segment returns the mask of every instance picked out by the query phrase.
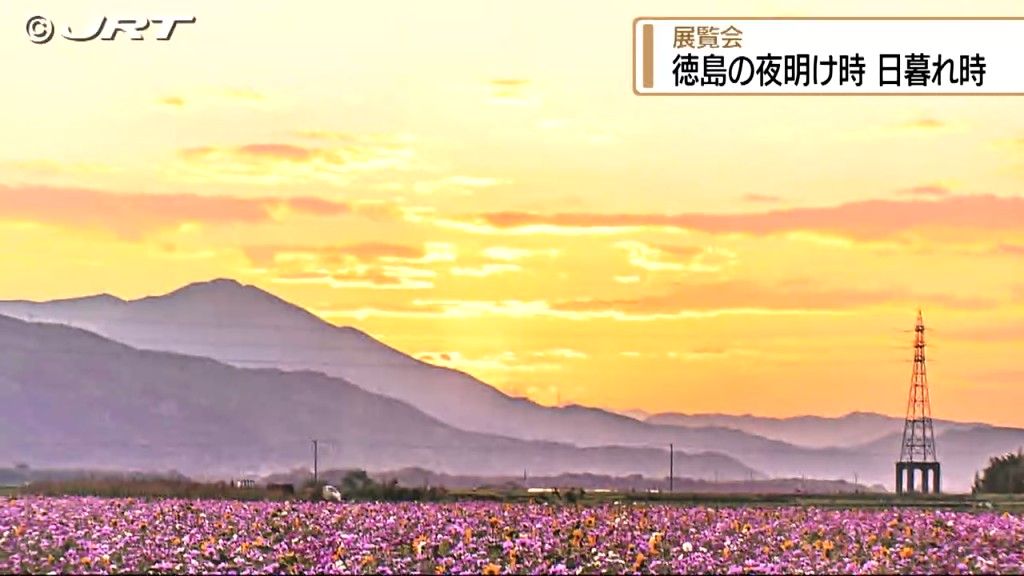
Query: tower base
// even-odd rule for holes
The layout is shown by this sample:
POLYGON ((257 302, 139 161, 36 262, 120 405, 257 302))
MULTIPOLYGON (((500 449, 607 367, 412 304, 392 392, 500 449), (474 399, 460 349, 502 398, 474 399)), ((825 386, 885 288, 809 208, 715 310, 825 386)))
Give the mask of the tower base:
POLYGON ((941 490, 941 473, 940 462, 896 462, 896 494, 914 493, 927 494, 939 494, 941 490), (920 472, 921 481, 920 489, 916 489, 915 482, 916 472, 920 472))

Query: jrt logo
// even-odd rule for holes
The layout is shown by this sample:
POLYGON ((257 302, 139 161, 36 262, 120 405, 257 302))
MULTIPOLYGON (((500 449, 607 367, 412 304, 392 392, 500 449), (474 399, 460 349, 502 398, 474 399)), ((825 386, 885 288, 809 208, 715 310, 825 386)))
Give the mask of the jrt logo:
MULTIPOLYGON (((79 42, 86 42, 94 40, 112 41, 116 39, 120 31, 132 41, 139 41, 147 39, 144 32, 151 29, 154 33, 153 37, 160 42, 170 40, 179 24, 191 24, 196 22, 196 17, 165 17, 148 19, 130 18, 114 18, 102 17, 92 25, 74 30, 67 25, 61 35, 64 39, 79 42)), ((42 16, 33 16, 26 22, 26 33, 31 41, 38 44, 44 44, 53 39, 56 27, 52 21, 42 16)))

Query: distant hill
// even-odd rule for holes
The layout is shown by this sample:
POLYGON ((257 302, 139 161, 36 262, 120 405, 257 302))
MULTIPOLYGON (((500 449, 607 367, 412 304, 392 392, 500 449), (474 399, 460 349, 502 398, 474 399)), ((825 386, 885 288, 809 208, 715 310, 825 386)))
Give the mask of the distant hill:
POLYGON ((820 455, 789 444, 722 427, 685 428, 653 425, 597 408, 579 406, 545 407, 526 399, 513 398, 465 373, 428 364, 391 348, 355 328, 333 326, 306 311, 256 287, 222 279, 188 285, 166 295, 126 301, 107 295, 39 303, 21 301, 0 303, 0 313, 35 322, 57 322, 80 327, 137 348, 167 351, 212 358, 237 367, 316 371, 345 380, 368 391, 404 401, 440 421, 460 429, 521 439, 565 442, 584 447, 617 445, 666 449, 671 442, 679 451, 728 453, 746 465, 776 475, 817 474, 820 455))
MULTIPOLYGON (((896 434, 902 434, 904 419, 867 412, 854 412, 840 417, 801 416, 782 418, 773 418, 748 415, 663 413, 651 415, 641 419, 651 424, 679 426, 695 428, 713 426, 725 427, 796 445, 814 448, 835 447, 853 447, 896 434)), ((936 419, 933 424, 937 435, 947 430, 961 430, 991 426, 980 423, 962 423, 936 419)), ((898 438, 890 447, 899 445, 898 438)))
MULTIPOLYGON (((935 441, 937 456, 942 465, 943 486, 950 490, 968 491, 975 472, 981 471, 987 464, 990 457, 1015 452, 1024 446, 1024 429, 980 425, 976 427, 955 427, 939 433, 937 428, 935 441)), ((894 461, 899 455, 898 448, 902 439, 902 431, 854 448, 857 453, 862 454, 867 458, 880 460, 887 456, 894 461)))
POLYGON ((615 413, 632 418, 639 421, 644 421, 652 415, 647 412, 640 410, 619 410, 614 412, 615 413))
POLYGON ((78 469, 55 468, 39 469, 18 466, 10 468, 0 467, 0 487, 19 487, 34 482, 58 482, 72 480, 104 480, 127 481, 158 480, 169 480, 180 481, 187 480, 187 477, 174 471, 160 472, 155 471, 147 472, 124 470, 78 469))
MULTIPOLYGON (((343 380, 308 371, 285 372, 275 369, 240 369, 209 359, 162 352, 141 351, 79 329, 26 322, 0 316, 0 462, 25 463, 34 468, 76 468, 162 471, 172 469, 197 478, 260 473, 312 464, 311 438, 321 439, 321 462, 325 467, 343 464, 375 471, 415 465, 454 474, 517 475, 525 468, 548 474, 589 471, 612 474, 662 474, 667 467, 667 451, 647 448, 611 447, 578 448, 564 443, 528 441, 457 430, 400 401, 369 393, 343 380)), ((730 457, 711 453, 675 456, 689 475, 711 478, 717 473, 735 479, 761 475, 730 457)))
MULTIPOLYGON (((839 419, 803 417, 779 421, 758 417, 654 415, 641 422, 638 414, 624 415, 585 406, 544 407, 525 399, 512 398, 468 374, 418 361, 351 327, 337 327, 263 290, 227 279, 187 285, 166 295, 127 301, 106 295, 50 302, 0 302, 0 313, 33 321, 55 322, 78 326, 137 348, 166 351, 211 358, 236 367, 299 371, 305 383, 324 373, 330 383, 340 379, 368 392, 398 400, 426 415, 435 424, 490 436, 569 444, 594 448, 610 446, 652 449, 661 454, 670 442, 679 451, 692 453, 711 452, 728 456, 731 474, 744 465, 773 477, 795 477, 854 480, 893 487, 893 463, 898 457, 899 439, 890 437, 903 426, 898 420, 875 414, 853 414, 839 419)), ((991 457, 1024 444, 1024 430, 938 421, 939 452, 944 464, 944 486, 951 490, 968 490, 974 473, 991 457)), ((687 471, 688 475, 701 476, 704 462, 687 471)), ((211 435, 226 422, 205 423, 211 435)), ((406 461, 386 465, 389 470, 403 466, 406 461)), ((420 463, 429 469, 446 470, 428 463, 420 463)), ((304 420, 303 412, 295 412, 293 418, 304 420)), ((717 477, 725 479, 724 468, 717 477)))

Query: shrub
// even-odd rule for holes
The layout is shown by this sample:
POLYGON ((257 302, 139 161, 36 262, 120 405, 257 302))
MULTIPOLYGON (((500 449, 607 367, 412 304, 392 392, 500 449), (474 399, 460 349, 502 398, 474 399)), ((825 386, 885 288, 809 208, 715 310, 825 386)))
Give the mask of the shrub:
MULTIPOLYGON (((364 470, 356 470, 347 473, 341 480, 340 485, 336 486, 345 500, 376 501, 437 501, 444 500, 447 496, 447 491, 439 487, 411 487, 401 486, 395 478, 384 482, 374 481, 364 470)), ((324 483, 310 484, 302 488, 301 497, 309 499, 319 500, 324 483)))
POLYGON ((161 479, 117 479, 105 478, 95 479, 81 479, 33 481, 24 491, 30 494, 50 496, 93 496, 113 498, 165 498, 254 500, 269 499, 283 499, 283 497, 259 488, 237 488, 226 482, 202 483, 187 480, 161 479))
POLYGON ((976 474, 973 492, 978 493, 991 493, 1014 494, 1024 493, 1024 453, 1019 449, 1016 454, 1008 454, 1003 456, 991 458, 988 465, 980 474, 976 474))

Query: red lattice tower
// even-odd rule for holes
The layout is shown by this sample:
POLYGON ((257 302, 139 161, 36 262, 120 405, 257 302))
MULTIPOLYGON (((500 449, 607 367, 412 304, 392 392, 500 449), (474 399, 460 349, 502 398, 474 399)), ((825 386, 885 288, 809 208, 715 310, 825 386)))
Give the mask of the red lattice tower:
POLYGON ((926 347, 924 322, 922 313, 919 309, 915 331, 913 371, 907 406, 905 424, 901 449, 900 462, 937 462, 932 418, 930 404, 925 351, 926 347))

